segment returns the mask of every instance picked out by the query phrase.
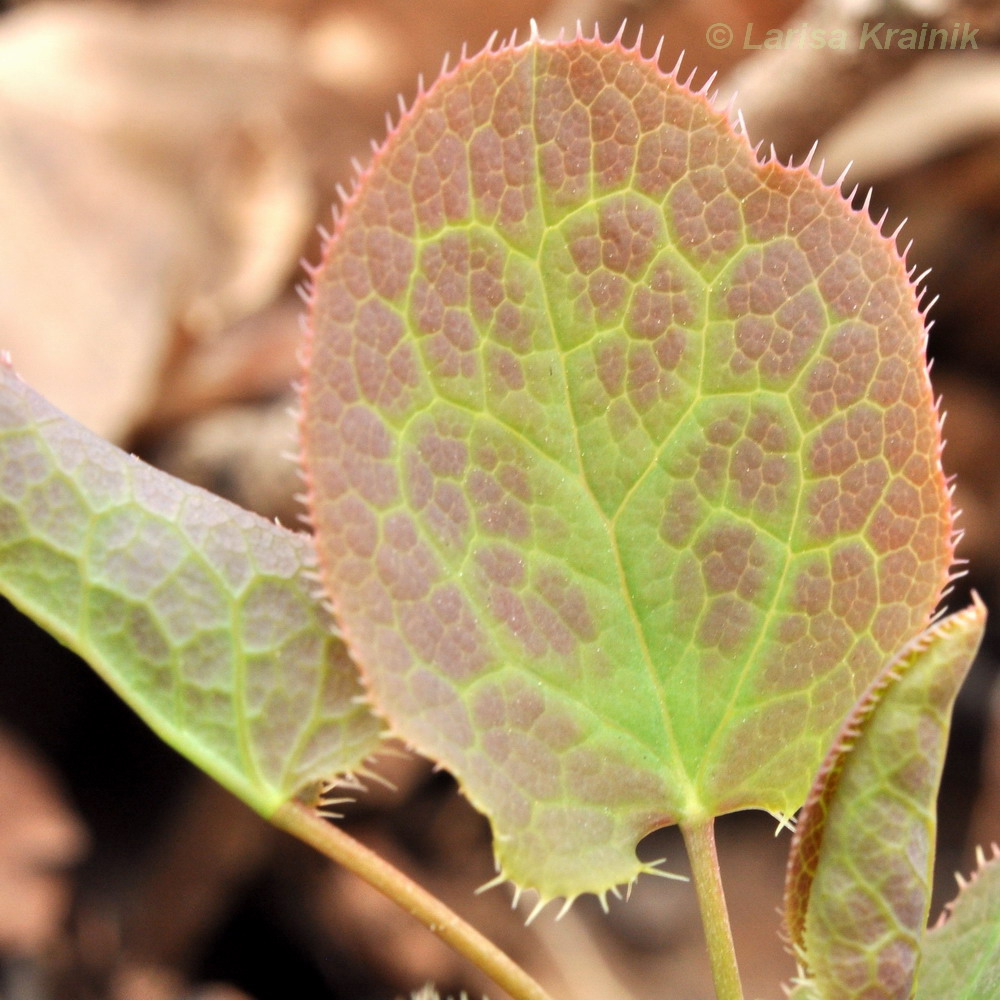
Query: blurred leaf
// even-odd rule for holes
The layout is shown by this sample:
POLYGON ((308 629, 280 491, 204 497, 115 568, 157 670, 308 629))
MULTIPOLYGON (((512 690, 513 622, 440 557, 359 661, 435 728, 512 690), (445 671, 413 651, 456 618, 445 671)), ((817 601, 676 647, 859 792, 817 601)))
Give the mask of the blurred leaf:
POLYGON ((307 784, 354 769, 379 744, 381 726, 358 700, 361 692, 354 667, 314 594, 306 571, 313 557, 309 540, 140 463, 61 414, 17 377, 7 363, 0 363, 0 592, 86 660, 160 736, 265 816, 307 784))
POLYGON ((908 1000, 912 995, 930 901, 936 826, 936 800, 948 740, 952 705, 982 639, 987 612, 979 601, 932 627, 903 653, 855 709, 827 760, 799 820, 791 852, 786 890, 786 922, 794 945, 809 974, 818 1000, 908 1000))
POLYGON ((21 372, 48 397, 97 433, 121 441, 150 411, 160 370, 176 353, 178 329, 189 339, 207 336, 270 301, 292 274, 314 215, 309 173, 301 147, 288 123, 296 68, 292 34, 280 19, 241 11, 162 6, 139 10, 122 5, 33 4, 0 18, 0 213, 5 225, 0 247, 0 348, 11 352, 21 372))
POLYGON ((994 857, 988 861, 980 854, 980 867, 968 882, 963 884, 958 897, 948 906, 946 918, 925 936, 916 1000, 1000 1000, 1000 853, 994 848, 994 857))

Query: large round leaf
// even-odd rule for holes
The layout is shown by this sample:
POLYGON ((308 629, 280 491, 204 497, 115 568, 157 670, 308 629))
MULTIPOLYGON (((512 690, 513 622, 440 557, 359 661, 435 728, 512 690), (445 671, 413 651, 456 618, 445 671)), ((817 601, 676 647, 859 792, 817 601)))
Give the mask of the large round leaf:
POLYGON ((949 501, 939 462, 939 427, 924 364, 925 325, 895 243, 808 170, 759 161, 747 141, 709 101, 633 50, 580 38, 502 47, 464 60, 419 98, 358 181, 315 276, 303 393, 303 451, 325 585, 375 701, 400 735, 456 773, 470 799, 492 818, 502 873, 551 897, 604 890, 640 871, 633 845, 652 828, 751 806, 788 814, 800 805, 838 724, 888 658, 925 626, 938 598, 952 557, 949 501))

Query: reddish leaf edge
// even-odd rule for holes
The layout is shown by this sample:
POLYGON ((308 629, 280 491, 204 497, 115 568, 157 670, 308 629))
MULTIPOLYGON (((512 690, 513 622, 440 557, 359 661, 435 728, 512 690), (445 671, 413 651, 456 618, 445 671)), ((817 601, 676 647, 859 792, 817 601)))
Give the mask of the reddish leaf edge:
POLYGON ((809 796, 798 817, 789 854, 783 905, 785 934, 794 954, 801 956, 805 945, 804 932, 813 873, 802 863, 804 842, 810 841, 809 856, 818 857, 821 851, 825 824, 824 804, 835 793, 846 762, 867 721, 876 709, 887 691, 903 676, 918 654, 928 648, 940 633, 978 619, 985 619, 986 607, 977 593, 973 590, 971 605, 946 617, 939 614, 927 629, 904 646, 867 689, 843 724, 817 775, 809 796))
MULTIPOLYGON (((708 109, 723 118, 739 141, 743 141, 758 167, 772 166, 813 177, 825 191, 838 193, 851 215, 874 225, 877 234, 896 256, 901 276, 913 294, 914 309, 923 329, 920 350, 925 359, 932 322, 928 317, 939 296, 927 300, 929 267, 918 273, 917 265, 907 263, 913 240, 908 240, 901 250, 898 241, 908 218, 887 233, 888 207, 876 221, 870 212, 873 188, 869 187, 859 207, 854 207, 860 187, 858 183, 844 194, 852 160, 831 183, 824 180, 825 159, 814 165, 818 139, 797 165, 791 155, 786 163, 782 162, 772 142, 762 157, 763 139, 753 145, 734 93, 727 102, 720 102, 718 89, 712 90, 718 71, 713 71, 698 89, 692 86, 699 67, 694 66, 683 80, 680 75, 686 51, 681 50, 671 70, 665 72, 659 64, 666 38, 661 35, 650 57, 642 54, 643 30, 641 23, 632 46, 623 44, 627 18, 609 41, 602 39, 597 22, 589 36, 578 19, 572 36, 561 27, 555 39, 542 39, 536 20, 531 18, 528 39, 518 42, 516 28, 505 41, 495 29, 480 50, 470 56, 464 43, 453 66, 450 53, 445 54, 438 76, 428 88, 421 73, 410 105, 397 93, 399 113, 395 121, 386 111, 386 136, 381 142, 371 139, 371 157, 366 164, 352 157, 353 175, 346 185, 336 184, 337 200, 331 207, 332 230, 319 223, 316 228, 321 240, 317 261, 300 260, 305 277, 296 284, 296 291, 305 308, 299 319, 302 336, 296 353, 301 375, 293 385, 297 400, 290 410, 298 428, 298 474, 304 486, 295 499, 304 507, 298 516, 307 530, 314 533, 315 486, 309 472, 305 451, 306 392, 313 351, 314 328, 311 321, 318 300, 317 278, 321 273, 355 203, 360 200, 382 154, 402 125, 418 114, 424 98, 476 58, 537 46, 556 47, 579 44, 601 47, 619 46, 707 105, 708 109)), ((421 750, 400 734, 375 697, 364 665, 352 651, 355 645, 350 629, 339 621, 336 595, 325 591, 322 555, 317 550, 316 597, 337 624, 338 630, 358 669, 365 695, 357 699, 386 724, 386 739, 399 741, 410 752, 421 754, 421 750)), ((686 881, 686 877, 660 869, 665 859, 641 863, 636 857, 633 877, 598 890, 585 890, 574 895, 540 895, 526 922, 530 923, 552 901, 564 899, 556 919, 561 918, 580 895, 595 895, 604 911, 608 912, 608 894, 627 899, 640 873, 686 881)), ((965 575, 965 559, 956 559, 955 550, 965 531, 955 525, 960 512, 950 502, 943 513, 947 524, 949 558, 938 587, 938 610, 928 621, 928 630, 945 614, 941 604, 951 592, 954 581, 965 575)), ((941 462, 944 445, 943 428, 946 416, 939 396, 934 396, 928 378, 925 384, 936 423, 936 467, 950 499, 954 492, 954 476, 945 476, 941 462)), ((497 876, 480 887, 479 893, 511 881, 516 907, 524 890, 538 892, 534 887, 520 884, 506 872, 494 841, 494 858, 497 876)), ((791 814, 774 814, 780 830, 795 823, 791 814)), ((455 776, 462 791, 477 810, 483 811, 455 776)), ((435 768, 446 768, 435 760, 435 768)))

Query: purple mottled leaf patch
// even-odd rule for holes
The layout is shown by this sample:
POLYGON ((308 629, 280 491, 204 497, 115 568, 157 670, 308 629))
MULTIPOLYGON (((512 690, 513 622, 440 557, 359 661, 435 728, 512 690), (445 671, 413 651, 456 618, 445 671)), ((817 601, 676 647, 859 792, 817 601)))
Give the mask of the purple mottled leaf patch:
POLYGON ((800 805, 840 721, 889 660, 929 623, 953 560, 950 504, 941 468, 938 419, 926 371, 920 298, 893 240, 808 169, 762 160, 711 100, 633 49, 581 38, 490 48, 446 71, 403 117, 347 199, 313 280, 302 395, 302 453, 325 587, 373 698, 402 737, 455 773, 471 801, 492 819, 501 872, 547 897, 607 889, 638 874, 634 844, 656 826, 753 806, 788 815, 800 805))

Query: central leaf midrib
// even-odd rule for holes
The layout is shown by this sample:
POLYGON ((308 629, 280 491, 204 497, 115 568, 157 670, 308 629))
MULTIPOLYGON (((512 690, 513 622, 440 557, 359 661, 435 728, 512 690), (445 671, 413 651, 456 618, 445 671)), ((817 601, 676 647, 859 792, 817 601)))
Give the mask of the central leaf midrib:
MULTIPOLYGON (((579 436, 579 424, 573 407, 565 354, 561 347, 554 320, 549 285, 541 265, 541 253, 546 239, 539 240, 538 263, 541 290, 545 298, 545 313, 548 318, 553 347, 558 357, 566 412, 572 416, 571 427, 581 492, 585 492, 597 518, 604 526, 608 548, 613 558, 621 596, 642 657, 648 679, 658 703, 664 733, 669 744, 671 769, 683 771, 690 794, 691 780, 685 769, 669 709, 654 661, 644 625, 633 602, 612 522, 608 518, 599 502, 589 477, 579 436)), ((531 80, 531 120, 533 130, 537 119, 538 50, 533 54, 531 80)), ((535 174, 538 185, 537 197, 542 205, 542 172, 538 157, 540 146, 536 134, 533 146, 536 154, 535 174)), ((543 223, 546 232, 552 232, 546 219, 543 223)), ((596 197, 592 187, 589 202, 593 202, 596 197)), ((595 172, 592 168, 591 173, 592 185, 595 172)))

